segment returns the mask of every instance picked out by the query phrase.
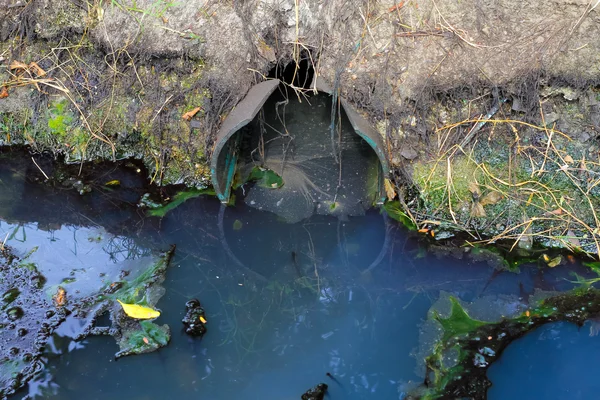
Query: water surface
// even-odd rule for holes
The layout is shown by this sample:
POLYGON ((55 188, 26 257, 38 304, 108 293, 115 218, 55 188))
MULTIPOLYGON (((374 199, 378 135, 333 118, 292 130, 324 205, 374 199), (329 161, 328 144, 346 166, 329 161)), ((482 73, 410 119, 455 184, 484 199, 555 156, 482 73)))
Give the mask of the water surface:
MULTIPOLYGON (((203 197, 190 200, 161 219, 146 216, 136 203, 143 192, 142 179, 129 169, 108 171, 88 177, 94 189, 83 197, 73 189, 35 183, 38 170, 15 167, 0 166, 0 179, 6 189, 1 201, 0 236, 10 245, 24 250, 39 245, 36 262, 57 273, 52 282, 71 276, 84 281, 87 272, 115 275, 151 250, 166 250, 172 243, 178 246, 164 285, 166 293, 157 306, 163 311, 156 323, 170 325, 173 336, 168 346, 155 353, 113 360, 118 347, 111 337, 92 337, 78 343, 71 340, 80 323, 72 318, 62 325, 47 347, 44 372, 13 398, 86 399, 147 399, 170 398, 237 399, 295 399, 320 381, 330 384, 330 399, 402 399, 411 382, 423 382, 422 360, 417 355, 422 327, 430 307, 445 291, 469 303, 485 298, 481 313, 497 311, 493 299, 514 298, 516 306, 537 287, 546 290, 568 290, 568 268, 540 269, 536 266, 523 267, 521 274, 498 273, 485 264, 433 254, 415 237, 374 210, 346 220, 318 215, 295 224, 287 224, 272 214, 243 206, 224 208, 215 198, 203 197), (197 297, 207 311, 208 332, 201 340, 188 337, 181 330, 186 300, 197 297), (101 184, 110 179, 121 179, 121 188, 109 190, 101 184), (337 383, 325 376, 326 371, 334 375, 337 383)), ((570 367, 581 359, 590 360, 599 355, 596 338, 578 337, 567 324, 559 338, 543 342, 530 335, 508 348, 494 372, 493 398, 518 398, 518 394, 498 391, 512 385, 510 379, 541 373, 525 369, 517 376, 512 368, 516 364, 545 369, 548 392, 576 394, 582 380, 569 379, 585 369, 570 367), (542 348, 525 363, 511 355, 512 348, 542 348), (587 358, 571 349, 561 356, 559 344, 568 348, 573 340, 587 350, 587 358), (550 374, 571 374, 562 379, 549 378, 550 374)), ((515 389, 525 398, 540 398, 535 381, 524 381, 531 389, 515 389)))

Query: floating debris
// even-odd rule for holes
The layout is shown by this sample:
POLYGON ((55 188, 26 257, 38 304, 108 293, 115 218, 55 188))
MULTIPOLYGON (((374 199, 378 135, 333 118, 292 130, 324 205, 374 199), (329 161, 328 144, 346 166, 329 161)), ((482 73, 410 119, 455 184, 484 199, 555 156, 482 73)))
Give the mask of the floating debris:
POLYGON ((206 326, 207 320, 205 316, 205 312, 200 303, 198 299, 190 299, 186 304, 186 314, 182 321, 185 327, 185 331, 187 335, 193 336, 197 336, 201 337, 207 332, 206 326))
POLYGON ((326 392, 327 394, 328 385, 324 383, 321 383, 316 386, 315 387, 310 389, 301 396, 301 400, 323 400, 325 396, 326 392))

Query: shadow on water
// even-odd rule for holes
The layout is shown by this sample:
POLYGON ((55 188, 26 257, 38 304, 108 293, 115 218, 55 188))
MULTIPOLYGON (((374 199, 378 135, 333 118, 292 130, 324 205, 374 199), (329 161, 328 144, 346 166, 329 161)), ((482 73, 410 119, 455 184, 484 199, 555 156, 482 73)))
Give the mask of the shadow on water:
MULTIPOLYGON (((136 202, 144 191, 143 180, 129 167, 86 178, 94 190, 82 196, 74 189, 33 182, 40 172, 20 164, 12 156, 11 167, 0 163, 0 182, 4 187, 0 209, 0 236, 15 247, 40 246, 38 263, 73 269, 82 268, 114 276, 139 254, 142 258, 148 249, 164 249, 176 242, 177 250, 164 283, 166 293, 157 306, 163 311, 157 322, 171 326, 172 338, 168 346, 155 353, 113 360, 117 347, 110 337, 91 337, 79 343, 71 339, 80 327, 77 320, 69 317, 49 342, 44 359, 46 369, 12 398, 101 399, 111 398, 136 399, 178 398, 235 399, 297 399, 304 391, 322 380, 330 385, 329 399, 401 399, 408 382, 421 382, 423 371, 413 353, 419 345, 420 328, 430 308, 443 290, 470 302, 485 296, 523 296, 540 287, 546 290, 563 289, 569 272, 559 269, 541 271, 536 267, 524 267, 521 274, 497 273, 486 265, 426 254, 419 241, 375 211, 343 221, 330 216, 317 215, 296 224, 287 224, 271 214, 241 205, 235 208, 223 208, 216 199, 207 197, 189 200, 162 219, 147 218, 136 202), (188 299, 197 297, 207 311, 208 333, 200 340, 185 336, 181 322, 188 299), (128 255, 111 259, 110 242, 126 243, 116 253, 128 255), (121 187, 109 190, 101 184, 110 179, 120 179, 121 187), (79 246, 83 250, 73 259, 73 249, 79 246), (27 236, 10 234, 15 230, 27 236), (93 240, 100 231, 101 240, 93 240), (335 382, 325 375, 331 372, 335 382)), ((85 273, 76 271, 77 279, 84 280, 85 273)))

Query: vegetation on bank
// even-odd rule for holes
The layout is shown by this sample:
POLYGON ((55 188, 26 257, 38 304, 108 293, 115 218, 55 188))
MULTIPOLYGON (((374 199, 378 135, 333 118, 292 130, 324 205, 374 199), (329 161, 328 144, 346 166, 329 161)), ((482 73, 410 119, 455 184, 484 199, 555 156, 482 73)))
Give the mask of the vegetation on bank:
POLYGON ((420 157, 404 165, 413 188, 413 195, 406 198, 400 209, 411 225, 421 230, 462 232, 470 244, 491 244, 510 241, 512 249, 529 250, 536 246, 566 249, 575 253, 600 254, 600 222, 598 217, 600 174, 599 148, 595 136, 589 103, 597 104, 600 95, 589 89, 580 101, 569 101, 560 96, 548 97, 540 107, 540 116, 532 119, 511 109, 511 104, 503 103, 497 115, 489 119, 482 116, 449 123, 453 115, 449 114, 448 121, 435 129, 428 145, 422 148, 420 157))

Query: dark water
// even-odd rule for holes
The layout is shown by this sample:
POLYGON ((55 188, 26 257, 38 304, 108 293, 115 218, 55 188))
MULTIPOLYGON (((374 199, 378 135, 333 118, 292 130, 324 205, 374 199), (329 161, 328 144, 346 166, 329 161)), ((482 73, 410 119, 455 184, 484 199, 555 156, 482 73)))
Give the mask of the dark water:
MULTIPOLYGON (((68 320, 50 341, 45 359, 46 370, 13 398, 84 399, 298 399, 303 392, 321 381, 330 384, 329 399, 401 399, 410 382, 422 382, 422 362, 414 354, 419 345, 420 329, 429 309, 444 291, 468 301, 501 296, 522 296, 538 288, 546 290, 567 289, 568 270, 562 268, 539 270, 536 266, 524 267, 520 274, 496 273, 485 264, 432 256, 418 239, 374 210, 363 216, 343 220, 319 215, 295 224, 282 223, 275 215, 245 207, 225 208, 213 198, 194 198, 160 219, 147 217, 135 203, 143 192, 142 181, 131 169, 105 171, 86 178, 94 184, 92 192, 81 197, 74 189, 44 186, 31 181, 39 173, 14 163, 0 165, 0 177, 4 190, 1 204, 0 237, 19 250, 40 246, 36 256, 40 265, 48 265, 49 285, 61 281, 65 271, 73 271, 79 285, 101 273, 112 275, 143 261, 151 249, 165 249, 176 243, 177 250, 164 284, 166 294, 157 305, 163 313, 156 322, 170 325, 173 337, 168 346, 155 353, 112 360, 117 347, 111 337, 93 337, 76 344, 71 338, 79 328, 78 320, 68 320), (200 340, 188 338, 181 330, 186 300, 198 297, 207 311, 208 333, 200 340), (109 190, 100 183, 120 178, 122 188, 109 190), (326 377, 326 371, 334 375, 335 382, 326 377)), ((593 379, 584 373, 598 355, 598 340, 567 325, 545 327, 513 344, 493 369, 491 399, 594 398, 593 379), (567 397, 546 397, 546 393, 563 393, 567 397)))

